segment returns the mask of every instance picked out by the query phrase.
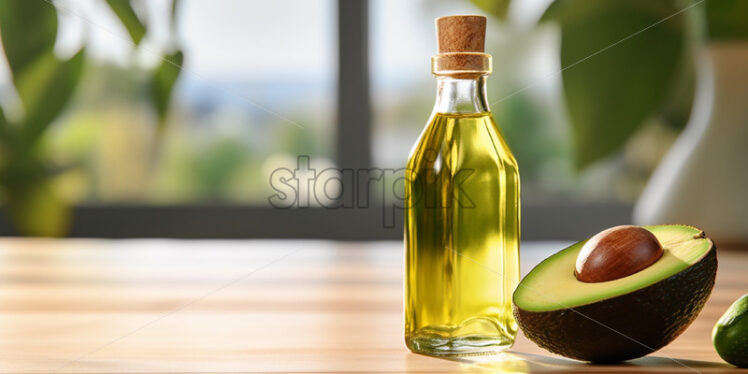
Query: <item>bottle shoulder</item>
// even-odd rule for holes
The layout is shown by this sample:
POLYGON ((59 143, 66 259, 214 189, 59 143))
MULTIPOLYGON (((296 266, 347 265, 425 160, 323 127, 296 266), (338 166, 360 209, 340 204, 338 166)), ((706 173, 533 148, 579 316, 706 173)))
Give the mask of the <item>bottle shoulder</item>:
POLYGON ((408 164, 408 169, 417 169, 437 163, 447 164, 452 167, 489 167, 493 164, 500 164, 501 168, 516 169, 517 163, 498 126, 490 112, 474 113, 437 113, 433 114, 410 153, 408 164))

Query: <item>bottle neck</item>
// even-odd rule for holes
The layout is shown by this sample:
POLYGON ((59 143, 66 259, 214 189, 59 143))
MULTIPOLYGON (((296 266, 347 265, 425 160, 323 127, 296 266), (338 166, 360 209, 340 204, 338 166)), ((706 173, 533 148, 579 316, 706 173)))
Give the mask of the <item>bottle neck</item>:
POLYGON ((437 94, 434 112, 443 113, 482 113, 490 111, 486 94, 486 76, 484 75, 472 78, 459 78, 448 76, 437 76, 437 94))

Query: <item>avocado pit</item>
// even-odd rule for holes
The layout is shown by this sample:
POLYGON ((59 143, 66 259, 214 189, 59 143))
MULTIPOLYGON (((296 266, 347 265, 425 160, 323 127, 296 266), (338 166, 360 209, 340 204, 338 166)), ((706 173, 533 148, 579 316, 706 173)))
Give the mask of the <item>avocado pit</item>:
MULTIPOLYGON (((665 346, 682 333, 701 311, 713 288, 717 269, 716 247, 703 231, 688 225, 659 225, 641 227, 653 234, 664 250, 660 258, 643 270, 611 281, 581 282, 575 275, 576 262, 582 249, 590 240, 579 242, 552 255, 533 268, 522 280, 513 294, 513 312, 518 324, 528 339, 551 352, 578 360, 606 363, 624 361, 644 356, 665 346)), ((584 257, 591 258, 592 253, 584 257)))
POLYGON ((600 232, 588 240, 582 248, 577 257, 575 269, 575 276, 579 281, 590 283, 611 281, 634 274, 650 266, 663 256, 663 248, 657 238, 650 231, 638 226, 623 225, 610 228, 600 232))

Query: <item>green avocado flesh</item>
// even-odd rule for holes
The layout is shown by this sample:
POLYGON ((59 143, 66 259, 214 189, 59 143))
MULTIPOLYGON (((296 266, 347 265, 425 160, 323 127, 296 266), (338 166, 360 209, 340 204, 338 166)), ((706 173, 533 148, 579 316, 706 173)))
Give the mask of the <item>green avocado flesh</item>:
POLYGON ((525 336, 542 348, 573 359, 596 362, 617 362, 637 358, 662 348, 678 336, 691 324, 703 307, 713 288, 717 269, 716 247, 698 228, 681 225, 644 226, 655 235, 664 248, 662 257, 645 269, 625 277, 605 282, 587 283, 577 280, 574 274, 576 257, 586 241, 575 244, 553 255, 534 268, 519 284, 513 296, 513 313, 525 336))
POLYGON ((606 282, 588 283, 578 281, 574 274, 576 258, 586 241, 579 242, 551 256, 538 265, 522 280, 514 294, 514 304, 525 311, 541 312, 572 308, 630 293, 658 282, 682 271, 702 259, 712 247, 711 240, 703 237, 703 233, 697 228, 681 225, 664 225, 662 226, 643 226, 657 237, 664 249, 663 256, 655 263, 641 271, 626 277, 606 282))

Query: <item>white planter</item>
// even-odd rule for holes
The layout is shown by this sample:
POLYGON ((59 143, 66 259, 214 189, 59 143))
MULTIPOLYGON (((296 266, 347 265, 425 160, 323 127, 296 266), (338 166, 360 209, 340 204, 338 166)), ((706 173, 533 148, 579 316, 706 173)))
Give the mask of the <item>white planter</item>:
POLYGON ((638 224, 679 223, 694 225, 703 229, 718 244, 748 244, 748 42, 726 42, 707 45, 701 54, 697 91, 689 124, 654 173, 635 207, 633 219, 638 224))

